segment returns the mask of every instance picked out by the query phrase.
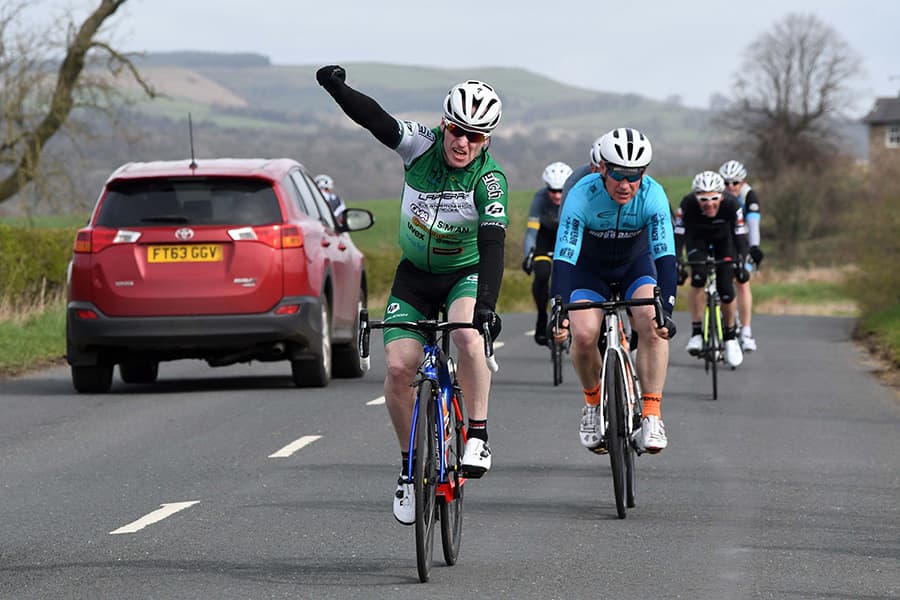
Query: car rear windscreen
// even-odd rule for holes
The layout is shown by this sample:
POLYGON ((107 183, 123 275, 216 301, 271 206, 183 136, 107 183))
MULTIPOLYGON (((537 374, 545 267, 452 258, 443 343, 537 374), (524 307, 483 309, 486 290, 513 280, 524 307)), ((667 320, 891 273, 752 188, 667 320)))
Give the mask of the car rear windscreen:
POLYGON ((263 225, 283 222, 280 205, 270 182, 259 179, 234 178, 152 179, 119 181, 109 184, 97 221, 97 225, 113 228, 134 227, 170 224, 216 225, 263 225))

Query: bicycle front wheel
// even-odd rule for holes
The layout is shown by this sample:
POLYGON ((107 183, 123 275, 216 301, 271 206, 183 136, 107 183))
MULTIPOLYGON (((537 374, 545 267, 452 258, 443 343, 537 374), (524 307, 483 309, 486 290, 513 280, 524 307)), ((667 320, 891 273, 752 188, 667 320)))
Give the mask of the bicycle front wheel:
POLYGON ((414 465, 415 529, 417 564, 419 577, 422 582, 428 582, 432 561, 436 509, 437 460, 435 408, 434 389, 431 380, 425 380, 420 384, 418 392, 418 410, 415 425, 416 431, 415 435, 416 445, 414 465))
POLYGON ((626 517, 626 459, 627 445, 624 409, 625 391, 620 360, 616 352, 609 352, 606 360, 604 392, 605 411, 608 421, 606 432, 608 452, 610 459, 612 473, 617 514, 620 519, 626 517))
POLYGON ((718 304, 713 304, 713 313, 715 326, 711 328, 710 347, 711 345, 711 365, 712 387, 712 394, 713 400, 717 400, 718 394, 718 376, 717 369, 719 360, 722 354, 722 340, 720 332, 722 331, 721 311, 718 304))
POLYGON ((449 412, 451 435, 448 454, 447 467, 447 478, 453 490, 453 497, 444 496, 439 502, 443 553, 446 564, 450 566, 455 564, 458 557, 461 540, 463 517, 463 479, 461 475, 461 462, 465 447, 465 440, 459 407, 462 399, 455 395, 450 402, 449 412))
POLYGON ((550 341, 553 366, 553 380, 554 386, 559 386, 563 381, 563 363, 562 356, 563 352, 562 345, 552 340, 550 341))

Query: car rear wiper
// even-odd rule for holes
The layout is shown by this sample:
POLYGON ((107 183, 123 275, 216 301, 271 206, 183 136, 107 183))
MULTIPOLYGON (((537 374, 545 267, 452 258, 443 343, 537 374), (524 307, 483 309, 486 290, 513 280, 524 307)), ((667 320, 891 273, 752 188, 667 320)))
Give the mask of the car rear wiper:
POLYGON ((173 223, 190 223, 190 218, 183 215, 159 215, 155 216, 149 216, 141 218, 141 222, 173 223))

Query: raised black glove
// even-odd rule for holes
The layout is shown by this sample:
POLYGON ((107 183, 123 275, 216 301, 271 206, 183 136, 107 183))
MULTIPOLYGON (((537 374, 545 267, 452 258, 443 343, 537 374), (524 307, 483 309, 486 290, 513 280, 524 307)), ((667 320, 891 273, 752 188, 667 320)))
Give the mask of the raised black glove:
POLYGON ((745 266, 745 260, 741 259, 734 266, 734 272, 735 278, 739 283, 743 284, 748 282, 750 278, 750 273, 745 266))
POLYGON ((484 332, 483 326, 487 323, 492 342, 497 339, 502 329, 502 322, 500 317, 492 310, 488 308, 476 308, 474 316, 473 323, 479 332, 484 332))
POLYGON ((758 266, 764 258, 764 254, 761 250, 759 246, 751 246, 749 249, 749 253, 754 263, 758 266))
POLYGON ((677 268, 677 285, 680 286, 687 280, 688 276, 688 271, 683 265, 679 264, 677 268))
POLYGON ((533 249, 524 257, 522 264, 522 269, 526 274, 531 275, 533 271, 534 253, 533 249))
POLYGON ((319 84, 329 91, 344 84, 346 77, 346 72, 343 67, 336 65, 328 65, 318 69, 316 73, 316 78, 319 84))

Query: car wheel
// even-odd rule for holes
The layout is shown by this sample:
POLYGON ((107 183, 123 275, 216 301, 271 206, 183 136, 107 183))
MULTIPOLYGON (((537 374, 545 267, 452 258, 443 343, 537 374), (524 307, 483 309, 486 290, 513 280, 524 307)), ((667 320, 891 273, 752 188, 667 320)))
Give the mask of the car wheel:
POLYGON ((72 383, 76 391, 80 393, 89 393, 100 394, 108 392, 111 386, 113 371, 113 364, 101 364, 89 366, 71 366, 72 383))
POLYGON ((119 364, 119 372, 122 380, 126 383, 132 384, 151 383, 157 381, 159 363, 156 361, 132 361, 119 364))
POLYGON ((335 346, 333 350, 333 373, 335 377, 344 378, 360 378, 366 373, 362 367, 357 346, 359 326, 359 314, 362 309, 366 308, 367 304, 367 298, 365 289, 360 287, 359 297, 356 309, 355 323, 352 329, 353 335, 351 342, 347 345, 335 346))
POLYGON ((327 300, 323 300, 321 311, 321 330, 320 345, 316 357, 309 359, 291 360, 292 377, 296 387, 326 387, 330 381, 332 370, 331 321, 330 309, 327 300))

